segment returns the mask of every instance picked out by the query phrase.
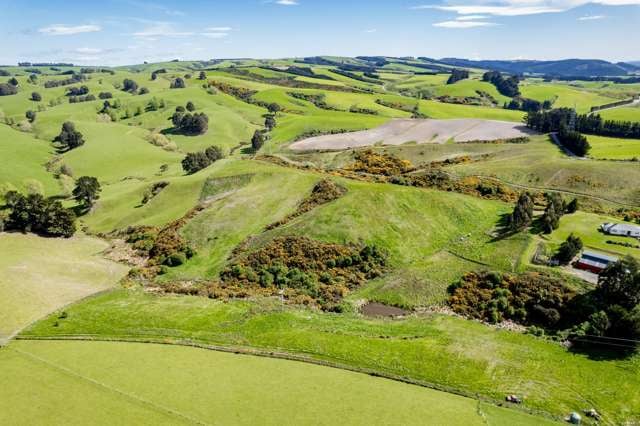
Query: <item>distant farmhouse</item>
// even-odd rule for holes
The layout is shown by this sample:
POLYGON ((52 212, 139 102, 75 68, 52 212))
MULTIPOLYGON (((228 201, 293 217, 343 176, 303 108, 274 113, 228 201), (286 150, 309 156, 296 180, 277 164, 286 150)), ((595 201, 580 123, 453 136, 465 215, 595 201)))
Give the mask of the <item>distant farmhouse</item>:
POLYGON ((587 251, 585 250, 582 254, 579 260, 576 262, 575 267, 579 269, 587 270, 597 274, 601 273, 609 264, 618 261, 618 258, 611 256, 591 251, 587 251))
POLYGON ((600 228, 604 233, 612 235, 625 236, 640 238, 640 226, 627 224, 603 223, 600 228))

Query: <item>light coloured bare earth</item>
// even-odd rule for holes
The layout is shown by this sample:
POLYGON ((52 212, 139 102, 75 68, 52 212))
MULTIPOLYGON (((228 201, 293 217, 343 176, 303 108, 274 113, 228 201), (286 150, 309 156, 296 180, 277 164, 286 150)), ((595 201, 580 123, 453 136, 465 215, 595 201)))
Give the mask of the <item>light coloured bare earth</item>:
POLYGON ((386 145, 398 145, 410 142, 423 143, 444 143, 450 140, 457 142, 463 142, 477 140, 489 140, 506 139, 529 136, 535 133, 521 123, 476 119, 453 119, 447 120, 425 119, 396 119, 376 128, 362 131, 312 137, 291 144, 290 148, 297 151, 312 150, 337 150, 369 146, 380 143, 386 145))
POLYGON ((0 233, 0 345, 13 334, 32 322, 65 305, 97 292, 113 287, 125 275, 128 268, 123 265, 104 259, 100 253, 109 245, 103 241, 95 238, 79 235, 69 239, 59 238, 44 238, 29 234, 25 235, 17 233, 0 233))

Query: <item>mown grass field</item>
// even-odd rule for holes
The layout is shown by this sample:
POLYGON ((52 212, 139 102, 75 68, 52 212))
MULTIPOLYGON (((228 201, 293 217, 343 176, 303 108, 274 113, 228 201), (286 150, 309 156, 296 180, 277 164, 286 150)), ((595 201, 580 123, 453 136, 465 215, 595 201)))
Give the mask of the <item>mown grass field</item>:
POLYGON ((99 255, 108 246, 104 241, 82 236, 77 236, 71 239, 56 239, 9 233, 0 233, 0 311, 0 342, 18 330, 61 306, 102 290, 115 286, 117 282, 127 272, 127 267, 106 260, 99 255))
POLYGON ((400 375, 459 390, 472 395, 480 395, 502 400, 506 394, 515 393, 524 397, 526 407, 545 411, 560 417, 571 411, 581 410, 585 404, 593 406, 603 415, 606 422, 637 421, 640 397, 634 390, 640 385, 640 358, 615 359, 571 352, 560 345, 522 334, 492 329, 481 324, 453 317, 439 316, 413 317, 400 321, 364 319, 352 314, 325 314, 283 307, 279 302, 238 302, 228 303, 196 297, 156 296, 136 292, 118 291, 91 299, 68 309, 68 317, 61 321, 55 315, 24 332, 23 336, 69 336, 89 335, 99 338, 125 338, 184 340, 213 344, 256 347, 304 354, 311 357, 400 375))

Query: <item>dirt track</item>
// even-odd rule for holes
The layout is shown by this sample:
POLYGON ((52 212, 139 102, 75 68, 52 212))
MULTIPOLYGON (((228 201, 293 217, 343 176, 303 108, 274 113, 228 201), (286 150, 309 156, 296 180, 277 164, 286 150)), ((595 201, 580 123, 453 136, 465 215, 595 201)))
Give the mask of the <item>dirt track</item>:
POLYGON ((299 151, 308 150, 337 150, 374 145, 380 143, 387 145, 398 145, 409 142, 424 143, 444 143, 450 140, 461 142, 476 140, 486 140, 505 139, 528 136, 534 133, 521 123, 476 119, 453 119, 447 120, 425 119, 396 119, 376 128, 369 130, 313 137, 296 142, 290 145, 290 149, 299 151))

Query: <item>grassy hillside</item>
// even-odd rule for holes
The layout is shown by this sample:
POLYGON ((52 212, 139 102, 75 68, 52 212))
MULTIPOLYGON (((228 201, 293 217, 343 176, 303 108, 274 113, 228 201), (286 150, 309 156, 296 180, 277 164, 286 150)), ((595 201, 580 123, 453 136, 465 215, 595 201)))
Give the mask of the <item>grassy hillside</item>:
POLYGON ((0 233, 0 250, 3 254, 0 258, 0 341, 35 320, 64 305, 99 291, 112 287, 126 273, 127 267, 106 260, 98 254, 109 246, 101 240, 80 236, 69 239, 42 238, 30 235, 0 233))
POLYGON ((544 83, 535 81, 531 83, 521 83, 520 88, 522 96, 540 101, 541 102, 548 100, 552 101, 555 108, 566 107, 575 108, 580 113, 588 112, 592 106, 596 106, 614 102, 619 99, 609 97, 563 84, 555 83, 544 83))
POLYGON ((45 195, 53 195, 59 192, 60 188, 53 175, 47 172, 46 165, 53 155, 53 150, 50 144, 44 141, 33 138, 30 134, 20 132, 4 125, 0 125, 0 156, 4 166, 0 168, 0 187, 3 193, 9 189, 16 189, 24 192, 30 188, 42 189, 45 195))

